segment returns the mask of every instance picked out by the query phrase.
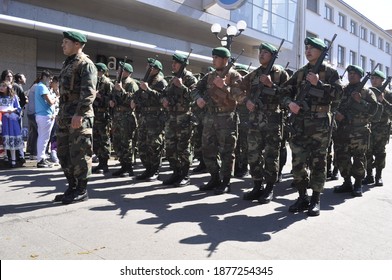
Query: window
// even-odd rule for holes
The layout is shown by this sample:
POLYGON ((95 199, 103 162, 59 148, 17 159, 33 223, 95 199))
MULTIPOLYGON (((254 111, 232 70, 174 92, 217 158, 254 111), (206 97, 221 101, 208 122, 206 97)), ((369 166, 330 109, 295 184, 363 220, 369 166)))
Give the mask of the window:
POLYGON ((382 38, 379 37, 378 40, 378 48, 381 50, 383 50, 384 46, 384 42, 382 38))
POLYGON ((316 13, 318 13, 318 0, 307 0, 307 9, 308 9, 316 13))
POLYGON ((388 78, 389 75, 389 67, 387 66, 385 66, 385 73, 388 78))
POLYGON ((375 61, 372 59, 370 59, 370 68, 372 71, 375 66, 375 61))
POLYGON ((387 42, 386 41, 385 48, 385 52, 389 54, 390 54, 390 44, 387 42))
POLYGON ((306 37, 313 37, 317 38, 318 36, 314 33, 307 31, 306 33, 306 37))
POLYGON ((339 45, 338 46, 338 66, 343 67, 345 66, 345 48, 339 45))
POLYGON ((357 23, 355 21, 351 20, 350 25, 350 33, 354 35, 357 35, 357 23))
POLYGON ((370 39, 369 37, 370 43, 371 45, 375 45, 375 34, 372 32, 370 32, 370 39))
POLYGON ((360 38, 366 41, 367 41, 367 29, 365 27, 361 27, 360 30, 360 38))
POLYGON ((355 52, 351 50, 350 49, 349 60, 349 64, 353 65, 357 64, 356 61, 356 52, 355 52))
POLYGON ((339 14, 339 19, 338 26, 342 28, 346 29, 346 16, 344 14, 340 13, 339 14))
POLYGON ((333 8, 331 6, 327 5, 325 5, 325 19, 329 20, 329 21, 333 22, 333 8))
MULTIPOLYGON (((332 64, 332 60, 333 46, 329 49, 327 56, 326 55, 326 60, 331 64, 332 64)), ((324 39, 324 42, 327 47, 329 47, 331 43, 332 42, 326 39, 324 39)))
POLYGON ((362 55, 361 54, 360 59, 359 65, 365 72, 366 70, 366 57, 362 55))

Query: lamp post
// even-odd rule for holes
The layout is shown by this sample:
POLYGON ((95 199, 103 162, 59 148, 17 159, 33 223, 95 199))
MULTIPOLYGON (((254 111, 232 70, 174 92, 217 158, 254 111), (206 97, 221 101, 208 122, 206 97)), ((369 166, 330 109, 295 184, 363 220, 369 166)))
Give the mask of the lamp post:
POLYGON ((231 45, 233 41, 233 38, 238 36, 246 29, 247 25, 245 21, 241 20, 237 22, 237 26, 234 26, 229 24, 227 25, 226 34, 221 38, 220 39, 219 34, 221 30, 221 25, 217 23, 214 23, 211 27, 211 31, 216 37, 216 38, 220 40, 222 46, 228 48, 226 49, 231 50, 231 45))

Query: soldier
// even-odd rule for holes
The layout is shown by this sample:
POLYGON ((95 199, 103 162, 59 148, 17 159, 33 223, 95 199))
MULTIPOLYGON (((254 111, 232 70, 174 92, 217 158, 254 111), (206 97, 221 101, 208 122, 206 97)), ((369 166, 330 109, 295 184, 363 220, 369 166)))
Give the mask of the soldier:
MULTIPOLYGON (((249 111, 246 107, 246 104, 237 104, 237 113, 239 117, 238 132, 238 136, 235 153, 234 176, 238 178, 242 178, 248 174, 248 144, 247 137, 249 121, 249 111)), ((248 69, 246 65, 238 64, 233 68, 243 77, 249 73, 247 70, 248 69)))
POLYGON ((366 161, 366 155, 370 133, 370 117, 376 113, 377 107, 377 99, 374 93, 370 90, 366 88, 358 88, 364 73, 363 69, 356 65, 348 65, 347 70, 349 84, 344 87, 344 91, 342 99, 336 114, 337 128, 335 143, 336 159, 340 173, 344 180, 343 184, 334 188, 335 193, 351 192, 353 196, 362 196, 362 181, 365 177, 366 161), (353 187, 351 180, 351 175, 356 179, 353 187))
POLYGON ((121 165, 120 169, 112 173, 112 176, 118 176, 122 177, 133 176, 133 153, 134 149, 132 147, 137 125, 136 117, 131 106, 132 99, 135 93, 139 88, 136 82, 132 77, 133 69, 132 65, 124 62, 120 62, 120 67, 124 70, 117 73, 122 76, 119 77, 115 84, 112 95, 112 98, 109 102, 110 107, 113 108, 113 116, 112 129, 113 147, 121 165))
MULTIPOLYGON (((380 105, 375 116, 371 118, 371 128, 369 148, 366 155, 367 165, 367 175, 363 181, 363 184, 370 184, 374 183, 375 186, 383 186, 382 176, 382 171, 385 167, 386 156, 386 152, 385 148, 389 140, 390 136, 391 121, 390 118, 392 114, 392 93, 384 88, 383 89, 383 84, 386 77, 385 73, 377 69, 371 76, 370 78, 372 86, 371 88, 376 95, 380 105), (373 168, 376 168, 375 179, 373 175, 373 168)), ((386 87, 390 80, 387 80, 386 87)))
POLYGON ((145 80, 141 81, 140 88, 135 94, 132 106, 136 108, 139 112, 138 145, 139 157, 144 167, 146 168, 144 172, 136 177, 137 180, 148 180, 150 181, 158 179, 159 169, 161 165, 161 161, 163 148, 163 140, 164 124, 163 113, 161 103, 162 94, 168 85, 161 72, 163 68, 161 62, 152 58, 148 58, 147 71, 148 75, 145 80))
POLYGON ((320 195, 323 190, 326 179, 326 156, 327 150, 330 140, 330 132, 332 113, 337 106, 341 97, 341 82, 337 71, 323 61, 317 74, 312 71, 317 62, 321 62, 324 58, 326 47, 323 41, 318 38, 308 37, 304 40, 305 48, 305 53, 308 63, 297 71, 293 75, 284 85, 283 92, 284 96, 282 100, 284 105, 287 106, 295 117, 291 124, 295 132, 290 141, 290 145, 292 152, 292 169, 295 187, 298 189, 299 197, 295 203, 289 207, 289 212, 299 212, 307 209, 308 216, 318 216, 320 213, 320 195), (304 89, 304 85, 309 86, 309 90, 304 97, 301 107, 295 101, 304 89), (307 193, 307 188, 311 188, 313 192, 310 201, 307 193), (308 174, 307 166, 311 174, 308 174))
POLYGON ((162 101, 163 106, 168 112, 168 120, 166 120, 165 129, 166 159, 168 159, 170 166, 173 171, 172 175, 168 179, 163 181, 163 185, 185 186, 190 184, 189 170, 192 159, 190 147, 190 143, 192 134, 192 122, 191 101, 190 93, 195 87, 197 80, 190 71, 186 70, 185 66, 189 63, 186 56, 177 53, 172 56, 172 69, 174 76, 170 81, 166 90, 164 91, 162 101))
POLYGON ((88 178, 91 174, 92 168, 92 130, 94 117, 93 102, 96 96, 97 70, 94 64, 83 51, 84 46, 87 41, 86 36, 78 32, 72 31, 63 32, 64 37, 62 44, 63 52, 67 57, 64 63, 59 77, 60 83, 60 100, 58 118, 57 143, 58 147, 57 150, 59 161, 68 182, 68 188, 64 194, 55 196, 55 201, 62 201, 63 205, 81 201, 88 199, 87 186, 88 178))
POLYGON ((92 173, 108 173, 108 161, 110 157, 110 125, 111 119, 109 111, 109 102, 111 98, 113 87, 114 86, 110 79, 107 76, 108 67, 103 63, 96 63, 95 65, 97 68, 98 74, 97 91, 96 98, 93 104, 94 114, 95 116, 93 130, 93 150, 99 159, 99 164, 92 168, 92 173))
POLYGON ((279 156, 280 146, 282 139, 282 112, 280 106, 281 98, 279 92, 279 87, 288 80, 289 76, 282 66, 273 65, 270 72, 266 73, 267 67, 274 55, 278 50, 273 45, 266 43, 262 43, 259 47, 259 61, 261 66, 244 77, 241 87, 247 94, 245 101, 246 106, 250 113, 249 119, 248 142, 248 157, 250 168, 250 173, 254 182, 254 188, 249 192, 244 194, 243 200, 257 200, 263 204, 269 203, 273 197, 273 189, 275 184, 278 179, 279 167, 279 156), (263 190, 263 176, 267 187, 263 190))
POLYGON ((202 147, 203 151, 203 158, 211 177, 208 183, 200 187, 201 191, 214 189, 216 195, 223 194, 226 190, 230 193, 230 180, 233 168, 234 152, 237 136, 237 116, 235 112, 237 101, 242 101, 242 95, 239 86, 242 77, 238 72, 232 69, 222 78, 221 76, 223 71, 227 70, 228 62, 231 55, 229 50, 223 47, 219 47, 212 50, 213 65, 216 70, 208 73, 198 82, 196 88, 192 93, 192 97, 200 108, 206 107, 206 113, 203 122, 202 147), (218 163, 218 152, 221 160, 221 167, 218 163), (222 177, 221 182, 220 173, 222 177))

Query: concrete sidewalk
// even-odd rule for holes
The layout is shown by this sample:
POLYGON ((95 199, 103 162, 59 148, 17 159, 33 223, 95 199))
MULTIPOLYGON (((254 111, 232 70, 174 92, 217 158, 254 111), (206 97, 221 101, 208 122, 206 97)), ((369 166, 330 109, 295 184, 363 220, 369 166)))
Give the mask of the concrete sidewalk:
MULTIPOLYGON (((196 187, 209 179, 209 173, 191 175, 192 185, 180 188, 169 188, 161 185, 161 181, 153 182, 139 182, 131 178, 114 178, 109 175, 93 175, 89 184, 89 201, 65 206, 52 201, 55 195, 65 191, 65 179, 60 168, 37 169, 34 162, 27 162, 27 167, 15 169, 0 170, 0 259, 17 260, 37 259, 42 260, 100 260, 147 260, 158 259, 175 260, 242 259, 289 260, 293 259, 306 260, 373 260, 392 259, 392 191, 391 180, 392 149, 389 143, 387 165, 384 174, 384 187, 365 186, 363 197, 354 198, 349 194, 336 194, 332 192, 334 186, 341 184, 343 180, 327 182, 321 203, 322 211, 320 217, 309 217, 304 213, 293 214, 288 212, 288 207, 298 198, 296 193, 290 186, 291 178, 287 172, 292 169, 289 162, 285 168, 285 180, 275 188, 275 199, 269 204, 263 205, 242 200, 242 194, 252 186, 251 178, 233 179, 232 193, 216 196, 211 192, 200 192, 196 187)), ((163 163, 161 179, 169 175, 167 162, 163 163)), ((111 172, 119 168, 116 161, 110 160, 111 172)), ((135 169, 136 175, 142 171, 140 164, 135 169)))

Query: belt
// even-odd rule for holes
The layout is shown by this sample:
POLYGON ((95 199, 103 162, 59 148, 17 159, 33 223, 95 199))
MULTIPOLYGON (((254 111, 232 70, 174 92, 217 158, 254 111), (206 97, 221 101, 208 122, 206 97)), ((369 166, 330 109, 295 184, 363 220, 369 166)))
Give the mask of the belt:
POLYGON ((230 112, 233 112, 234 110, 234 108, 224 107, 208 107, 208 111, 214 113, 230 112))
POLYGON ((330 111, 330 105, 311 105, 310 111, 313 113, 326 113, 330 111))
POLYGON ((142 106, 141 111, 150 112, 156 112, 161 111, 161 107, 143 107, 142 106))

